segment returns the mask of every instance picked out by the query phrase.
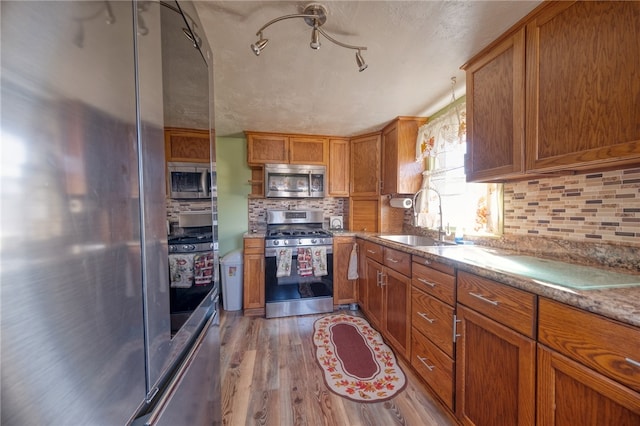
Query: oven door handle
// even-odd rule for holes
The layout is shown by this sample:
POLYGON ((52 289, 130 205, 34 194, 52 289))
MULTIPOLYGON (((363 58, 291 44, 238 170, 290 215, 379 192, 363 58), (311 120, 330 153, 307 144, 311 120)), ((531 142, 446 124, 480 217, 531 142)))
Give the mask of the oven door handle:
POLYGON ((326 246, 291 246, 275 248, 265 248, 265 257, 276 257, 279 249, 284 248, 288 248, 292 249, 292 257, 297 256, 297 248, 310 248, 312 249, 320 247, 326 247, 326 255, 333 255, 332 245, 328 245, 326 246))

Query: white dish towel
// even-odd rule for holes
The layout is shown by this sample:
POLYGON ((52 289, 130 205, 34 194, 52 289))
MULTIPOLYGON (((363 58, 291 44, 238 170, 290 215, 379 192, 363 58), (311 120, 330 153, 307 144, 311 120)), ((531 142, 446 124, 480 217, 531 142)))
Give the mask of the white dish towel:
POLYGON ((282 248, 277 250, 276 259, 277 268, 276 275, 278 277, 282 277, 289 276, 291 271, 292 254, 292 250, 289 248, 282 248))
POLYGON ((312 259, 313 265, 313 270, 314 276, 318 277, 328 275, 327 268, 326 251, 326 247, 315 247, 311 249, 313 253, 312 259))
POLYGON ((354 243, 350 256, 348 267, 348 273, 347 280, 354 280, 359 278, 358 273, 358 262, 357 245, 358 244, 354 243))

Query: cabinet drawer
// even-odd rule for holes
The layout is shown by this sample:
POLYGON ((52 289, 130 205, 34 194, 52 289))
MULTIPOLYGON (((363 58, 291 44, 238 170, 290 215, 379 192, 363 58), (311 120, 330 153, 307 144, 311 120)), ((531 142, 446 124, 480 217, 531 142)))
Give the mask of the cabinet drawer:
POLYGON ((412 267, 412 281, 414 286, 439 299, 450 305, 455 305, 456 280, 453 268, 449 267, 451 270, 451 274, 440 271, 416 262, 414 256, 414 261, 412 267))
POLYGON ((411 277, 411 255, 400 251, 384 247, 384 265, 401 273, 406 276, 411 277))
POLYGON ((265 242, 263 238, 245 238, 243 243, 244 245, 244 250, 245 254, 264 254, 264 246, 265 242))
POLYGON ((591 313, 540 297, 538 326, 539 342, 627 386, 640 392, 640 329, 611 320, 596 314, 591 313))
POLYGON ((471 308, 528 337, 535 338, 536 296, 530 293, 484 278, 465 272, 459 272, 457 282, 458 289, 457 296, 457 301, 471 308))
POLYGON ((414 327, 412 335, 412 349, 411 364, 419 374, 432 389, 449 408, 453 411, 453 395, 454 383, 453 379, 454 363, 452 359, 439 349, 418 331, 414 327))
POLYGON ((372 259, 381 264, 383 263, 383 247, 377 244, 367 241, 365 243, 365 254, 368 258, 372 259))
POLYGON ((454 309, 450 306, 418 289, 412 288, 412 326, 416 329, 420 331, 449 356, 453 358, 453 321, 454 309))

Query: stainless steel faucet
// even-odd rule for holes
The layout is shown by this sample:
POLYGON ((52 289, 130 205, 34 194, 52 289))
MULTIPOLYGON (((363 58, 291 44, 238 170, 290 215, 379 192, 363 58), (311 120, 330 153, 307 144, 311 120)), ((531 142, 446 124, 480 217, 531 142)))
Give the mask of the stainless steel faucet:
POLYGON ((439 210, 438 212, 439 216, 438 239, 440 241, 444 241, 445 235, 445 231, 443 225, 442 201, 440 193, 433 187, 426 188, 421 188, 414 194, 413 199, 414 222, 414 226, 418 226, 418 220, 417 222, 418 213, 416 209, 416 200, 419 194, 426 191, 430 190, 436 193, 438 198, 439 206, 439 210))

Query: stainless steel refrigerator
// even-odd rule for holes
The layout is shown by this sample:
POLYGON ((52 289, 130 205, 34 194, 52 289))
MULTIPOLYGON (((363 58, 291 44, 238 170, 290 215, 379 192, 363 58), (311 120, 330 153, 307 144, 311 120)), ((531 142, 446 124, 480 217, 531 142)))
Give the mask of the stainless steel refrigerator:
POLYGON ((2 425, 218 424, 220 419, 218 284, 204 299, 181 329, 172 337, 170 323, 166 207, 163 94, 169 70, 163 69, 164 50, 162 15, 167 8, 178 17, 185 48, 194 50, 204 63, 204 82, 197 87, 207 95, 206 123, 213 123, 211 108, 213 74, 208 44, 194 10, 189 2, 126 1, 48 2, 2 1, 1 5, 1 160, 0 175, 1 392, 0 421, 2 425))

